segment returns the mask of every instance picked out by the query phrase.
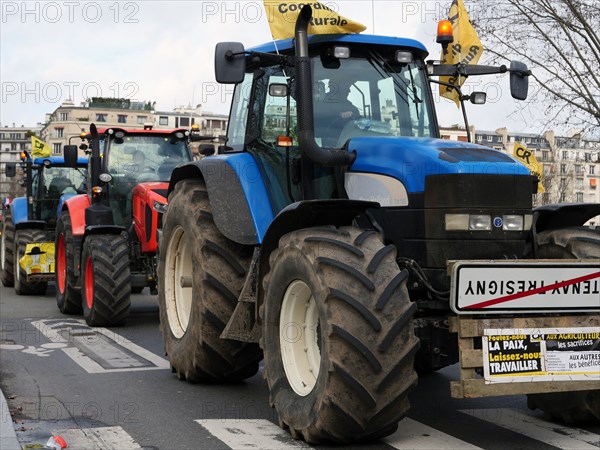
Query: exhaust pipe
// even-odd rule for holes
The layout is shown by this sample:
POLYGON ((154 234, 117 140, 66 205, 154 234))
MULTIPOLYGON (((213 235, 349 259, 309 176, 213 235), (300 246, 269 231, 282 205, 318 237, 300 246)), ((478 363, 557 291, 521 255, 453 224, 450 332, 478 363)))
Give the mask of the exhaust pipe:
POLYGON ((295 29, 296 67, 297 87, 299 94, 297 103, 298 115, 298 137, 301 150, 315 164, 326 167, 347 166, 351 165, 356 159, 356 154, 342 149, 325 149, 316 144, 314 133, 314 121, 311 62, 309 57, 307 28, 312 17, 312 8, 306 4, 302 9, 296 22, 295 29))

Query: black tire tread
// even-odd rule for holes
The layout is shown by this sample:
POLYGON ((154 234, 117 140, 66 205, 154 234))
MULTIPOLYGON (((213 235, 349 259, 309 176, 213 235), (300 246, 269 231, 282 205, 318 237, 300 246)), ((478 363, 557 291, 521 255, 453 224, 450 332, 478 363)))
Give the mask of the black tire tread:
POLYGON ((118 326, 123 324, 129 316, 131 291, 130 284, 130 273, 129 246, 127 234, 123 233, 119 235, 92 235, 87 237, 83 246, 81 269, 82 277, 82 299, 85 321, 91 326, 118 326), (86 289, 86 262, 91 256, 94 279, 94 296, 91 309, 87 306, 86 289))
MULTIPOLYGON (((600 390, 583 391, 560 393, 532 394, 528 395, 528 407, 533 410, 539 409, 552 418, 564 421, 565 423, 574 424, 590 422, 600 423, 600 390)), ((541 259, 600 259, 600 228, 592 229, 585 227, 570 227, 539 233, 537 237, 538 241, 537 257, 541 259)))
POLYGON ((73 238, 71 217, 68 211, 64 211, 59 217, 57 221, 56 236, 55 241, 56 247, 55 254, 58 255, 59 235, 64 234, 64 239, 66 262, 66 269, 65 290, 62 294, 59 289, 57 280, 56 295, 57 305, 60 311, 64 314, 80 314, 83 312, 81 291, 77 284, 77 277, 75 273, 75 251, 73 238))
MULTIPOLYGON (((278 392, 288 384, 284 374, 278 373, 266 358, 265 373, 271 392, 271 402, 278 410, 281 427, 290 429, 291 434, 312 444, 327 441, 345 443, 368 439, 374 436, 382 437, 395 431, 399 420, 408 412, 408 392, 416 385, 417 376, 414 370, 414 356, 420 344, 413 331, 412 319, 415 309, 408 296, 405 276, 400 284, 396 282, 400 270, 395 261, 396 251, 385 248, 378 233, 345 226, 336 233, 316 227, 289 233, 281 238, 279 246, 270 256, 271 271, 263 278, 265 302, 269 301, 269 285, 274 282, 273 270, 287 258, 307 258, 319 278, 329 315, 327 324, 321 323, 321 332, 327 335, 330 343, 327 349, 329 360, 327 401, 322 402, 313 422, 307 427, 299 428, 286 417, 285 412, 291 405, 279 404, 278 392), (377 300, 385 291, 388 298, 382 308, 376 308, 377 300), (355 246, 358 252, 349 251, 347 246, 355 246), (401 323, 401 333, 395 329, 396 323, 401 323), (398 355, 404 355, 399 367, 398 355)), ((261 312, 265 326, 262 336, 273 336, 275 331, 266 329, 275 319, 268 316, 268 305, 263 305, 261 312)), ((264 350, 271 344, 264 339, 260 342, 264 350)))
POLYGON ((13 262, 15 230, 12 215, 10 208, 5 208, 4 213, 2 227, 2 235, 1 239, 4 241, 4 251, 5 249, 4 260, 2 263, 2 270, 0 270, 0 280, 5 287, 14 287, 14 260, 13 262))
POLYGON ((164 218, 163 234, 159 256, 159 279, 165 279, 165 264, 171 232, 176 223, 185 223, 185 233, 194 240, 190 243, 194 253, 193 302, 190 320, 185 334, 179 339, 171 333, 166 307, 164 284, 159 284, 160 327, 165 345, 165 351, 177 376, 191 382, 236 382, 253 376, 258 370, 258 363, 262 358, 262 353, 258 345, 219 338, 236 306, 252 256, 252 251, 228 239, 219 232, 214 222, 205 185, 201 180, 185 180, 177 184, 169 199, 169 208, 164 218))

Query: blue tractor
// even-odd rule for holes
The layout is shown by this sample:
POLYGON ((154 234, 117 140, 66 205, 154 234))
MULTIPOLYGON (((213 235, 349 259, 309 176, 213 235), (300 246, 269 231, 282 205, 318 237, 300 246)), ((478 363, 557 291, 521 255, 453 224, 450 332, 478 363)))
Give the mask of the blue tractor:
MULTIPOLYGON (((42 157, 32 158, 28 151, 23 153, 21 166, 24 172, 23 182, 26 187, 26 196, 14 198, 5 208, 0 245, 0 280, 4 286, 14 286, 16 293, 20 295, 40 295, 46 292, 47 282, 54 280, 54 256, 53 246, 58 212, 66 199, 86 190, 85 183, 88 158, 78 158, 75 167, 66 166, 63 157, 42 157), (34 243, 41 244, 34 253, 45 253, 49 264, 36 268, 28 273, 19 262, 27 253, 27 246, 34 243)), ((7 164, 6 172, 8 176, 16 177, 16 164, 7 164)))
POLYGON ((440 139, 432 92, 433 77, 510 72, 512 97, 525 99, 529 72, 522 63, 506 66, 440 65, 426 62, 427 51, 421 43, 408 39, 362 35, 306 35, 312 11, 307 5, 298 18, 295 40, 277 41, 247 51, 240 43, 218 43, 214 56, 217 82, 236 84, 226 142, 219 153, 178 167, 172 174, 159 249, 159 299, 161 330, 171 366, 181 380, 213 382, 241 381, 256 374, 262 357, 272 405, 282 426, 295 437, 313 443, 332 441, 341 443, 375 439, 392 433, 409 409, 408 394, 420 375, 455 363, 459 360, 468 378, 453 386, 453 397, 528 394, 530 406, 567 420, 600 419, 598 381, 534 378, 514 388, 520 370, 534 370, 552 345, 539 349, 545 335, 530 333, 528 361, 496 362, 511 352, 498 353, 494 343, 498 333, 513 345, 519 330, 566 329, 581 325, 593 339, 599 323, 597 299, 587 294, 569 304, 557 297, 556 303, 533 306, 528 296, 547 291, 543 282, 534 291, 514 287, 522 272, 533 278, 544 274, 536 260, 558 258, 560 270, 583 270, 587 280, 599 276, 600 233, 581 226, 600 211, 600 204, 558 205, 532 210, 532 195, 538 184, 524 165, 506 154, 484 146, 440 139), (506 269, 513 280, 503 282, 504 295, 519 292, 520 299, 482 302, 499 284, 485 284, 506 269), (577 259, 592 259, 591 266, 577 266, 577 259), (499 330, 513 329, 506 337, 499 330))

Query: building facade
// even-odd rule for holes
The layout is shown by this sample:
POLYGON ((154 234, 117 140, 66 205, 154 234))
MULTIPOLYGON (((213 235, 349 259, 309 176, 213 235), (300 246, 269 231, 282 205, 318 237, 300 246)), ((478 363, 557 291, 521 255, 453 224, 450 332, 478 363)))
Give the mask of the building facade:
POLYGON ((42 127, 42 123, 34 127, 16 126, 13 122, 12 126, 4 125, 0 125, 0 202, 4 197, 11 196, 11 197, 23 194, 24 188, 18 184, 19 177, 9 178, 5 176, 5 171, 6 163, 20 162, 20 153, 23 151, 31 151, 31 135, 38 135, 42 127))

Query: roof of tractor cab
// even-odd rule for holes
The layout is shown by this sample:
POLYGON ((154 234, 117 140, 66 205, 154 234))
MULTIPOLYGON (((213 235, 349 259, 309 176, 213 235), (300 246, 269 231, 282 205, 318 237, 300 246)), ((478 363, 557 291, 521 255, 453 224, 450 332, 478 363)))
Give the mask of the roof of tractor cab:
MULTIPOLYGON (((49 161, 52 166, 65 166, 64 157, 52 157, 39 157, 34 159, 32 163, 39 165, 43 165, 45 161, 49 161)), ((78 157, 77 162, 77 166, 82 167, 86 167, 88 163, 88 157, 78 157)))
MULTIPOLYGON (((98 134, 102 135, 106 133, 110 129, 117 131, 122 131, 128 134, 131 134, 168 135, 178 131, 183 132, 190 131, 186 128, 170 129, 128 129, 117 127, 110 127, 98 129, 98 134)), ((87 133, 88 137, 90 133, 87 133)))
MULTIPOLYGON (((420 42, 414 39, 363 34, 348 34, 324 35, 310 35, 308 39, 310 45, 325 43, 341 43, 358 44, 381 45, 390 46, 398 48, 410 48, 415 49, 422 53, 424 59, 428 54, 426 47, 420 42)), ((286 39, 273 42, 269 42, 249 49, 248 50, 259 52, 284 52, 293 49, 293 39, 286 39)))

